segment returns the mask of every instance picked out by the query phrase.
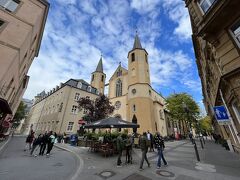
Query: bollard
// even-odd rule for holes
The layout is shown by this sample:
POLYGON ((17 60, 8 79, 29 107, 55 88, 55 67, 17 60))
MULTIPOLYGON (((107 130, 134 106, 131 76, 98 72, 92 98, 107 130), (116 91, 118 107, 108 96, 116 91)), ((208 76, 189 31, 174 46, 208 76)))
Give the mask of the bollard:
POLYGON ((197 147, 195 140, 194 141, 194 147, 197 159, 197 161, 200 161, 200 159, 197 147))
POLYGON ((200 140, 201 148, 204 149, 202 139, 201 137, 200 140))

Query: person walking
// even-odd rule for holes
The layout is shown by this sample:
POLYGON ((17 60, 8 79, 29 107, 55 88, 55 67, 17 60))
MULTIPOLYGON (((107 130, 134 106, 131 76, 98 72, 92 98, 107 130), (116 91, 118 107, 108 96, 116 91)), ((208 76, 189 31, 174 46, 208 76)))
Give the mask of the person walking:
POLYGON ((158 155, 157 168, 159 169, 161 166, 161 159, 163 160, 165 167, 167 164, 167 163, 164 157, 163 153, 165 146, 163 138, 161 137, 159 132, 157 132, 154 140, 155 144, 155 148, 156 147, 158 151, 158 155))
POLYGON ((118 153, 117 166, 120 167, 121 167, 122 163, 121 159, 123 148, 123 141, 122 136, 120 133, 119 136, 117 138, 117 149, 118 153))
POLYGON ((148 141, 147 137, 147 133, 145 132, 143 132, 143 134, 140 139, 140 146, 142 153, 142 157, 139 170, 143 170, 143 167, 144 159, 147 163, 149 168, 150 166, 150 164, 147 158, 148 145, 147 142, 148 141))
POLYGON ((44 134, 40 143, 40 148, 39 155, 43 155, 46 148, 47 142, 48 144, 48 139, 49 137, 47 132, 44 133, 46 134, 44 134))
POLYGON ((31 150, 32 146, 32 143, 34 139, 34 133, 35 133, 32 129, 26 139, 26 144, 24 150, 25 151, 26 151, 28 147, 28 150, 31 150))
POLYGON ((153 136, 149 131, 148 129, 147 135, 148 143, 150 147, 150 151, 148 152, 154 152, 153 143, 154 145, 154 140, 153 136))
POLYGON ((47 145, 47 151, 46 155, 49 156, 54 144, 55 140, 55 136, 54 136, 52 131, 50 131, 47 145))
POLYGON ((132 165, 132 151, 133 139, 130 133, 128 136, 128 138, 126 142, 126 163, 131 163, 132 165))
MULTIPOLYGON (((35 139, 33 142, 32 148, 30 154, 31 155, 33 155, 34 150, 39 146, 40 146, 42 139, 43 135, 42 137, 42 134, 38 134, 40 135, 36 138, 35 139)), ((34 156, 36 157, 38 155, 35 154, 34 156)))

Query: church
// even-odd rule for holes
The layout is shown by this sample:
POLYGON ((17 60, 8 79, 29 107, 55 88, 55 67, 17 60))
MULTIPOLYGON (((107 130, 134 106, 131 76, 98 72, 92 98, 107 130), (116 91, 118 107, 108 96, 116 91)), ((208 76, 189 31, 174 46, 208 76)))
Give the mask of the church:
POLYGON ((55 86, 53 89, 46 93, 44 91, 35 96, 35 100, 24 126, 24 133, 27 135, 31 128, 38 133, 42 133, 46 131, 53 131, 63 135, 63 133, 70 134, 77 133, 81 125, 81 119, 85 114, 84 110, 78 109, 78 100, 82 97, 88 97, 93 100, 99 97, 99 93, 104 94, 104 90, 108 85, 108 97, 115 108, 114 112, 112 116, 121 118, 128 121, 139 124, 141 126, 137 130, 138 134, 148 130, 153 133, 157 131, 166 136, 173 129, 169 122, 165 107, 165 99, 151 87, 149 68, 148 54, 146 50, 142 48, 140 40, 137 34, 136 34, 133 47, 128 53, 128 70, 123 67, 119 64, 112 76, 110 78, 108 83, 106 83, 106 74, 104 73, 103 66, 102 57, 101 57, 96 69, 92 74, 90 84, 82 79, 70 79, 66 82, 55 86))
POLYGON ((163 136, 167 136, 167 130, 164 112, 165 106, 165 99, 156 91, 152 88, 150 78, 148 55, 148 52, 142 46, 137 33, 134 40, 133 48, 128 52, 128 69, 126 69, 119 64, 114 73, 109 80, 108 84, 105 83, 106 75, 103 70, 102 57, 97 66, 96 71, 92 73, 91 86, 95 87, 100 93, 104 93, 104 89, 107 84, 108 86, 108 97, 112 103, 116 107, 113 115, 140 125, 140 127, 137 131, 140 133, 147 131, 154 132, 159 131, 163 136))

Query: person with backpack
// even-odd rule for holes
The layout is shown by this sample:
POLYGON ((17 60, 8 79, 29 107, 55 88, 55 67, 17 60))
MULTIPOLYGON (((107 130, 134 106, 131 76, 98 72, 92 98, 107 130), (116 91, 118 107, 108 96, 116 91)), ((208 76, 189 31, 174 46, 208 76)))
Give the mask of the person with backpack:
POLYGON ((143 170, 143 167, 144 159, 147 163, 149 168, 150 166, 150 164, 147 158, 148 144, 147 133, 145 132, 143 132, 143 134, 140 139, 140 146, 142 153, 142 157, 139 170, 141 170, 139 171, 143 170))
POLYGON ((132 165, 132 151, 133 139, 131 134, 129 134, 127 139, 126 142, 126 163, 129 163, 127 164, 131 163, 132 165))
POLYGON ((155 137, 154 139, 155 147, 156 147, 158 151, 158 155, 157 168, 158 170, 161 166, 161 158, 163 161, 165 166, 167 166, 167 162, 164 157, 163 153, 165 146, 164 141, 162 137, 159 132, 157 132, 155 137))
POLYGON ((46 155, 49 156, 54 144, 55 140, 56 137, 54 135, 52 131, 50 131, 47 145, 47 151, 46 155))

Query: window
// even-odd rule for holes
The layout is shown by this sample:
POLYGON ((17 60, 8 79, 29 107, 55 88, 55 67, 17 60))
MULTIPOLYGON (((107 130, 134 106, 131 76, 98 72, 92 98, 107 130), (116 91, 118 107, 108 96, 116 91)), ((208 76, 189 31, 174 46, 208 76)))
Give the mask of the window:
POLYGON ((80 82, 78 82, 77 87, 81 89, 82 87, 82 83, 80 82))
POLYGON ((159 115, 161 120, 162 119, 163 121, 164 117, 163 112, 162 110, 159 110, 159 115))
POLYGON ((0 28, 4 23, 4 21, 0 20, 0 28))
POLYGON ((122 71, 119 69, 117 73, 117 77, 121 76, 122 75, 122 71))
POLYGON ((90 81, 94 81, 94 75, 92 75, 92 80, 90 81))
POLYGON ((233 36, 235 40, 239 47, 240 47, 240 20, 235 24, 233 25, 231 29, 231 33, 233 36))
POLYGON ((20 1, 18 0, 0 0, 0 6, 7 10, 11 12, 15 11, 20 3, 20 1))
POLYGON ((134 67, 132 70, 132 76, 136 76, 136 71, 134 67))
POLYGON ((147 64, 148 62, 148 58, 146 54, 145 53, 145 58, 147 64))
POLYGON ((206 13, 215 1, 218 1, 216 0, 199 0, 199 4, 204 13, 206 13))
POLYGON ((104 75, 103 74, 101 80, 103 83, 104 79, 104 75))
POLYGON ((133 52, 131 55, 131 61, 134 62, 135 60, 135 54, 133 52))
POLYGON ((235 101, 232 103, 232 107, 234 111, 234 113, 239 123, 240 123, 240 105, 237 104, 237 101, 235 101))
POLYGON ((73 129, 74 122, 69 122, 67 127, 67 131, 72 131, 73 129))
POLYGON ((77 109, 79 108, 75 105, 73 105, 72 108, 71 112, 74 114, 77 114, 77 109))
POLYGON ((115 106, 116 111, 117 110, 120 109, 121 105, 121 102, 120 101, 116 101, 115 106))
POLYGON ((91 92, 92 89, 91 86, 88 86, 87 91, 91 92))
POLYGON ((116 97, 122 96, 122 81, 119 79, 118 78, 116 85, 116 97))
POLYGON ((74 99, 75 100, 77 100, 77 102, 80 98, 80 94, 78 93, 76 93, 74 99))
POLYGON ((133 108, 132 110, 134 111, 132 112, 136 112, 136 105, 134 103, 133 108))

